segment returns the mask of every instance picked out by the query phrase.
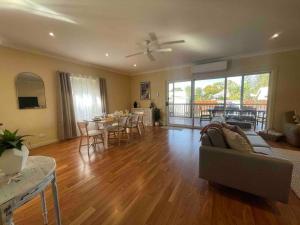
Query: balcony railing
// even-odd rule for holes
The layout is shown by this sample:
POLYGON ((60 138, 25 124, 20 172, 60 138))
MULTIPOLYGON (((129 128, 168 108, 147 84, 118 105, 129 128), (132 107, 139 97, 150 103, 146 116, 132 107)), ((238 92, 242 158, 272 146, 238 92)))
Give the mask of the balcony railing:
POLYGON ((219 112, 221 115, 225 110, 230 111, 248 110, 251 111, 251 110, 259 112, 266 112, 267 108, 267 104, 243 104, 242 106, 239 104, 228 104, 224 109, 224 104, 204 104, 200 103, 188 104, 180 104, 174 103, 176 104, 169 104, 169 117, 181 117, 185 118, 200 117, 201 113, 206 112, 212 111, 219 112))

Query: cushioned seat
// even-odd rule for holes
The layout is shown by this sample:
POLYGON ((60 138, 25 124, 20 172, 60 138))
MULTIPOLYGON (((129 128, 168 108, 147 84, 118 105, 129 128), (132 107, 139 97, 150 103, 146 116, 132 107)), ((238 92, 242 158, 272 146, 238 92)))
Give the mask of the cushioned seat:
POLYGON ((271 147, 267 144, 269 143, 267 143, 259 136, 248 135, 247 137, 253 147, 271 147))
POLYGON ((253 149, 254 153, 266 155, 271 156, 273 155, 273 153, 271 149, 272 148, 264 147, 253 147, 253 149))
POLYGON ((255 132, 251 130, 248 130, 243 132, 248 136, 248 135, 253 136, 257 136, 259 135, 255 132))

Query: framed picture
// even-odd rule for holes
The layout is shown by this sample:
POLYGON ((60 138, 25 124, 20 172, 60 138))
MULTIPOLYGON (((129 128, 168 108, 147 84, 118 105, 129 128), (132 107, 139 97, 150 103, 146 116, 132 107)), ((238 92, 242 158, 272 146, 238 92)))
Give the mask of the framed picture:
POLYGON ((140 99, 143 100, 150 100, 151 96, 150 93, 150 81, 144 81, 146 82, 141 82, 140 85, 140 99))

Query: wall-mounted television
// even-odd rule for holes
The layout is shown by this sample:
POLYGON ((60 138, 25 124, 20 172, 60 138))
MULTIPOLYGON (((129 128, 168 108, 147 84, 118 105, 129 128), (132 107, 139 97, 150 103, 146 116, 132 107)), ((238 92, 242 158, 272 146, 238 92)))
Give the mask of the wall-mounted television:
POLYGON ((19 103, 19 108, 22 109, 31 108, 35 108, 39 107, 38 101, 38 97, 18 97, 19 103))

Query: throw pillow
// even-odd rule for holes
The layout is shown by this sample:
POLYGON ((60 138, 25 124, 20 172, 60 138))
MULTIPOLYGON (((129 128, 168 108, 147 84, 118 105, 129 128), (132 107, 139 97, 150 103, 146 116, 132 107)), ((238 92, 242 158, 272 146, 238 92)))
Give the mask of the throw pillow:
POLYGON ((217 123, 211 123, 202 128, 200 132, 201 136, 202 137, 206 132, 207 134, 208 129, 213 128, 222 129, 222 125, 217 123))
MULTIPOLYGON (((230 130, 239 134, 248 142, 251 147, 252 147, 250 142, 245 133, 239 126, 226 124, 226 123, 221 124, 224 125, 222 126, 230 130)), ((252 149, 253 151, 253 148, 252 149)))
POLYGON ((212 145, 213 146, 223 148, 228 148, 228 144, 227 146, 223 133, 222 129, 214 128, 210 128, 207 130, 207 134, 212 145))
POLYGON ((252 146, 248 143, 246 139, 236 132, 232 131, 231 130, 226 128, 222 128, 226 141, 230 147, 230 148, 241 152, 245 152, 249 153, 252 152, 252 146))

